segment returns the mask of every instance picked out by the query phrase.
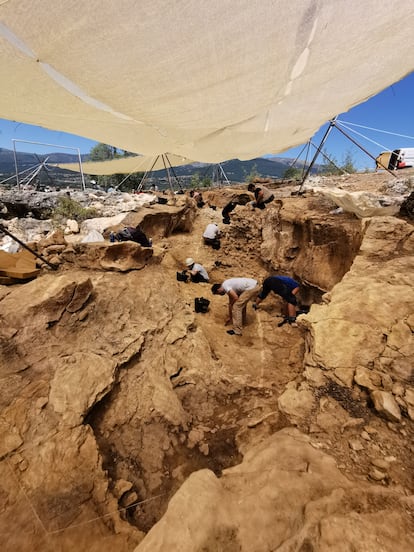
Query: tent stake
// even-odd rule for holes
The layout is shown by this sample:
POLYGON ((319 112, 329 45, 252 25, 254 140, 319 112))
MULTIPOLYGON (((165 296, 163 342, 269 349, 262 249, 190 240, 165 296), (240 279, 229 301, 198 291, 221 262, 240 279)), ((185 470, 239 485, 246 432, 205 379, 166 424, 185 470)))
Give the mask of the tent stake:
POLYGON ((5 233, 24 248, 26 249, 35 256, 41 260, 51 268, 54 270, 57 270, 57 266, 52 264, 31 248, 11 233, 5 228, 3 224, 0 223, 0 231, 5 233))

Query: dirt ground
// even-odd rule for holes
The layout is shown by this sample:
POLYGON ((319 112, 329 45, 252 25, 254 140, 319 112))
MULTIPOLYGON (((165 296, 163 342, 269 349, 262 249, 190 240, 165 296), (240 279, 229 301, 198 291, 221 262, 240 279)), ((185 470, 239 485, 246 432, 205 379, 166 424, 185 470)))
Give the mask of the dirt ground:
MULTIPOLYGON (((202 427, 209 454, 203 454, 197 447, 177 446, 164 467, 165 475, 161 488, 166 500, 138 512, 130 519, 143 530, 148 530, 165 510, 169 497, 192 471, 205 467, 212 469, 218 476, 224 468, 240 463, 242 453, 249 444, 257 442, 278 430, 293 424, 279 410, 277 401, 289 382, 300 381, 303 373, 304 328, 287 325, 280 327, 282 305, 276 296, 269 297, 258 312, 254 312, 249 304, 243 336, 228 336, 224 322, 227 317, 227 297, 212 296, 210 290, 211 284, 232 277, 252 277, 262 281, 268 272, 257 251, 260 242, 253 239, 244 240, 234 227, 221 225, 220 205, 215 211, 207 206, 198 210, 193 232, 175 234, 169 237, 165 279, 174 279, 176 271, 185 268, 183 261, 188 255, 207 268, 211 280, 210 284, 180 283, 180 294, 183 301, 192 306, 196 297, 205 297, 211 301, 209 313, 196 315, 196 323, 209 343, 212 356, 221 364, 221 385, 211 390, 208 396, 198 393, 196 386, 181 384, 178 376, 175 391, 193 420, 193 428, 202 427), (219 223, 223 230, 222 247, 217 251, 203 245, 202 232, 211 221, 219 223)), ((385 421, 374 413, 367 392, 355 391, 333 382, 319 388, 316 394, 317 407, 309 418, 296 424, 301 431, 311 435, 315 447, 324 450, 335 457, 339 467, 348 477, 378 483, 401 486, 407 490, 414 490, 412 474, 414 445, 409 441, 413 434, 413 423, 405 418, 400 425, 385 421), (373 471, 376 458, 385 456, 388 468, 386 476, 373 471)), ((384 175, 371 175, 372 190, 378 190, 378 180, 384 180, 384 175)), ((321 198, 315 201, 323 212, 333 207, 321 198)), ((215 203, 217 199, 213 193, 209 203, 215 203)), ((352 188, 357 190, 358 184, 353 180, 352 188)), ((251 213, 252 217, 261 215, 256 211, 251 213)), ((347 176, 340 180, 346 185, 347 176)))
MULTIPOLYGON (((95 351, 100 362, 115 362, 118 372, 101 395, 100 387, 92 404, 84 407, 75 429, 88 430, 102 460, 102 478, 128 527, 147 533, 164 514, 173 495, 193 472, 208 467, 219 477, 225 469, 240 463, 247 450, 281 429, 294 426, 310 437, 312 446, 333 456, 340 471, 352 480, 397 489, 406 495, 414 492, 414 423, 405 412, 399 423, 388 421, 376 414, 368 391, 352 383, 343 386, 336 378, 319 380, 321 376, 304 364, 307 351, 306 328, 300 323, 280 326, 283 303, 272 293, 256 312, 249 303, 242 336, 227 335, 228 297, 211 294, 211 285, 233 277, 250 277, 262 282, 277 265, 273 250, 262 247, 266 237, 264 213, 239 205, 231 215, 231 225, 222 224, 221 209, 235 193, 245 192, 245 187, 202 192, 207 205, 196 210, 191 232, 179 229, 163 238, 160 233, 168 218, 166 206, 163 214, 150 207, 146 231, 154 240, 154 256, 143 260, 139 269, 120 272, 64 263, 57 273, 75 282, 89 279, 91 294, 85 300, 85 312, 54 318, 50 330, 42 328, 49 308, 56 312, 55 297, 39 305, 39 322, 33 325, 35 341, 30 341, 29 330, 18 333, 18 309, 11 308, 10 320, 16 320, 16 334, 29 360, 16 378, 21 386, 17 391, 8 389, 3 398, 8 408, 15 391, 18 405, 28 381, 31 386, 40 375, 46 388, 56 376, 56 366, 78 350, 80 356, 72 362, 88 373, 89 352, 95 351), (303 416, 290 416, 280 408, 279 399, 288 390, 302 391, 312 397, 312 405, 303 416), (206 267, 211 282, 201 284, 177 282, 176 272, 184 269, 187 256, 206 267), (218 251, 204 244, 202 235, 206 225, 216 221, 222 230, 221 247, 218 251), (208 313, 194 313, 194 299, 202 296, 210 301, 208 313), (45 338, 44 351, 36 340, 45 338), (126 491, 116 491, 125 484, 126 491)), ((306 200, 294 195, 299 185, 285 182, 275 185, 274 217, 266 223, 277 237, 292 232, 284 250, 289 262, 302 262, 304 274, 312 274, 312 263, 321 251, 331 259, 317 286, 304 282, 303 305, 320 304, 324 294, 348 272, 362 240, 363 223, 350 213, 332 214, 335 205, 325 198, 305 192, 306 200), (299 257, 299 249, 307 250, 307 257, 299 257), (285 221, 279 214, 283 199, 285 221)), ((385 194, 399 182, 384 173, 337 177, 327 184, 352 191, 365 190, 385 194)), ((38 396, 24 395, 31 404, 41 404, 41 415, 53 428, 57 421, 56 407, 48 405, 49 389, 38 396)), ((29 423, 22 414, 22 435, 27 431, 28 444, 37 431, 38 415, 29 423)), ((29 464, 39 489, 36 463, 29 464)), ((59 306, 66 295, 55 291, 59 306)), ((87 383, 99 388, 100 377, 87 383)), ((53 509, 44 512, 45 518, 54 516, 53 509)), ((79 512, 78 497, 72 509, 79 512)), ((130 222, 142 214, 131 213, 130 222)), ((10 287, 0 297, 7 300, 10 287)), ((37 309, 30 311, 35 322, 37 309)), ((378 256, 378 269, 384 261, 378 256)), ((90 496, 84 503, 94 503, 90 496)))

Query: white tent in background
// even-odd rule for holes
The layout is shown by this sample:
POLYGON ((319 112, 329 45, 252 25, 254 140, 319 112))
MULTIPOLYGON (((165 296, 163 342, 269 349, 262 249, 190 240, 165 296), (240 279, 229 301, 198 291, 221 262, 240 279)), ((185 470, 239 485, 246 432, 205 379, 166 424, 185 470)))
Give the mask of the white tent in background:
MULTIPOLYGON (((88 161, 82 163, 83 172, 87 174, 97 175, 130 174, 140 172, 156 171, 165 169, 165 165, 164 156, 161 154, 153 156, 136 156, 122 157, 105 161, 88 161)), ((170 166, 174 167, 194 163, 191 160, 181 157, 169 154, 164 154, 170 166)), ((81 171, 79 163, 62 163, 56 166, 60 168, 77 172, 81 171)))
POLYGON ((323 123, 373 95, 410 73, 414 67, 412 32, 414 25, 414 3, 410 0, 294 0, 208 0, 177 0, 171 3, 160 0, 106 0, 35 2, 31 0, 0 2, 0 79, 3 85, 0 100, 0 117, 81 135, 129 151, 150 155, 167 152, 199 161, 214 163, 233 158, 248 159, 267 153, 276 153, 307 141, 323 123))

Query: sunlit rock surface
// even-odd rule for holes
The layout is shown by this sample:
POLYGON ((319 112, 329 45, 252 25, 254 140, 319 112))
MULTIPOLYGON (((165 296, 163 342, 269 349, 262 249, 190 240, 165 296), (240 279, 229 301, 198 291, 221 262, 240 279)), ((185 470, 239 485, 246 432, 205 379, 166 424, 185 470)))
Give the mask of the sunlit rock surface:
POLYGON ((231 225, 221 225, 221 209, 235 193, 245 193, 244 189, 203 192, 207 205, 199 210, 190 198, 179 198, 175 205, 149 205, 111 222, 108 228, 140 223, 155 242, 153 249, 127 243, 81 244, 63 231, 41 232, 32 247, 60 265, 55 272, 44 266, 40 275, 30 282, 0 287, 0 494, 4 498, 0 511, 0 542, 3 550, 164 550, 336 550, 346 545, 357 550, 412 550, 412 528, 407 517, 412 510, 414 389, 413 384, 413 230, 408 218, 386 216, 360 220, 352 214, 334 212, 336 205, 320 196, 291 197, 288 187, 275 188, 276 201, 260 213, 240 204, 231 215, 231 225), (300 303, 311 309, 293 325, 278 326, 283 301, 272 293, 255 312, 249 304, 242 338, 226 334, 227 298, 211 295, 210 284, 181 283, 175 277, 189 255, 206 267, 212 284, 237 275, 263 280, 270 272, 289 274, 301 281, 300 303), (208 222, 218 222, 223 232, 220 251, 203 244, 202 234, 208 222), (194 298, 202 296, 211 300, 208 313, 194 313, 194 298))

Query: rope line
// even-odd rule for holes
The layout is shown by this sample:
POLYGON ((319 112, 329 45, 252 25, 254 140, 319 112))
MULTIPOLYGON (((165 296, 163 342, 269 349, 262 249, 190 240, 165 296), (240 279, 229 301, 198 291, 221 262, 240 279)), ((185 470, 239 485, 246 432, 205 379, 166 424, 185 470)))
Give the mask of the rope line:
POLYGON ((15 474, 9 463, 9 461, 6 457, 6 463, 10 472, 12 477, 22 493, 30 507, 35 517, 46 536, 55 535, 66 531, 73 528, 77 528, 114 515, 121 512, 124 512, 136 506, 147 503, 167 495, 167 493, 163 493, 143 500, 135 502, 125 507, 114 510, 110 512, 82 522, 69 525, 61 529, 51 531, 47 530, 44 524, 38 514, 32 502, 21 483, 15 474))
POLYGON ((17 477, 16 476, 9 463, 9 461, 6 457, 6 463, 8 467, 12 477, 17 484, 17 485, 28 503, 32 511, 40 526, 43 530, 46 535, 48 532, 45 526, 37 513, 37 512, 26 492, 24 488, 17 477))
POLYGON ((337 122, 344 124, 344 123, 349 125, 358 127, 366 129, 391 135, 410 139, 414 140, 413 136, 406 135, 388 131, 383 130, 370 127, 354 123, 352 123, 344 121, 337 119, 337 122))
POLYGON ((52 535, 60 533, 66 531, 70 529, 79 527, 99 520, 108 517, 112 516, 117 513, 126 511, 131 508, 157 499, 161 497, 166 496, 167 493, 163 493, 141 501, 138 501, 126 507, 114 510, 113 511, 79 523, 70 525, 64 528, 52 531, 47 532, 48 535, 52 535))
POLYGON ((351 132, 378 146, 382 149, 385 150, 389 151, 389 149, 385 146, 367 137, 354 129, 347 127, 342 121, 339 125, 351 132))

